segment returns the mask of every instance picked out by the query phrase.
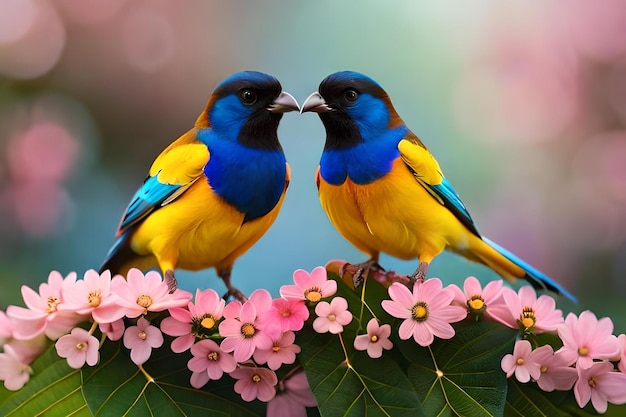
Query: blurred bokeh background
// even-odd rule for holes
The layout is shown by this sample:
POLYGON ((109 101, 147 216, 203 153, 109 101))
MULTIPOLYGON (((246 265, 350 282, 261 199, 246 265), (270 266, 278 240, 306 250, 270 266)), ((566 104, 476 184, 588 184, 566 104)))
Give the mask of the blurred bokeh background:
MULTIPOLYGON (((251 68, 273 74, 301 103, 329 73, 350 68, 371 75, 389 92, 400 115, 431 149, 471 212, 480 231, 543 270, 580 297, 579 305, 560 304, 566 310, 593 309, 599 316, 612 315, 618 331, 626 331, 626 133, 626 10, 621 0, 534 2, 477 1, 463 4, 453 1, 341 2, 154 0, 0 0, 0 308, 20 302, 20 285, 38 286, 52 270, 82 272, 99 266, 112 243, 119 218, 158 152, 192 126, 214 86, 232 72, 251 68)), ((357 262, 365 257, 340 237, 328 221, 317 200, 313 177, 324 142, 324 130, 316 115, 286 114, 278 131, 294 176, 281 213, 273 228, 234 265, 234 283, 246 293, 262 286, 276 294, 297 267, 309 270, 335 257, 357 262)), ((457 284, 470 274, 486 281, 498 278, 491 270, 446 253, 435 260, 429 274, 457 284)), ((212 270, 178 274, 182 288, 224 288, 212 270)), ((410 274, 417 264, 383 257, 383 266, 410 274)))

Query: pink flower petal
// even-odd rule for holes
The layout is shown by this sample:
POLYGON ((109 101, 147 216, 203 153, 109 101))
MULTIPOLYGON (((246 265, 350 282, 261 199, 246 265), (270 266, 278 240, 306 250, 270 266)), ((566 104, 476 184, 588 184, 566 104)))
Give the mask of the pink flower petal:
POLYGON ((191 377, 190 379, 190 383, 193 387, 197 389, 201 388, 205 385, 207 384, 210 379, 208 374, 205 369, 205 371, 199 372, 193 372, 191 377))
POLYGON ((411 318, 411 310, 403 305, 395 301, 389 300, 383 300, 381 304, 384 310, 389 314, 394 317, 398 318, 407 319, 411 318))
POLYGON ((397 303, 408 309, 412 308, 412 306, 416 303, 417 299, 414 298, 411 292, 405 285, 398 283, 394 283, 388 288, 388 292, 391 299, 397 303))
POLYGON ((149 344, 145 343, 139 343, 134 346, 131 350, 130 355, 132 361, 136 364, 142 364, 146 362, 149 358, 151 354, 152 349, 149 344))

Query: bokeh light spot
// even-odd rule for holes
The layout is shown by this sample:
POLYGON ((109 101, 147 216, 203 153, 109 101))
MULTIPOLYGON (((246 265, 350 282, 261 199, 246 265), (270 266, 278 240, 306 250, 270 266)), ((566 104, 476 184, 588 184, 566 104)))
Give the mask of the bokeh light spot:
POLYGON ((31 28, 15 42, 5 45, 0 45, 0 75, 5 75, 17 79, 29 79, 38 77, 50 71, 59 60, 66 42, 66 30, 56 10, 45 0, 40 0, 36 3, 34 20, 31 28))
POLYGON ((124 48, 129 65, 133 68, 142 72, 152 73, 157 71, 167 64, 174 56, 175 46, 175 40, 174 31, 170 22, 166 17, 150 9, 139 9, 139 8, 126 15, 124 25, 124 48))
POLYGON ((47 180, 57 182, 64 181, 75 164, 80 152, 80 143, 61 125, 54 122, 43 122, 32 125, 11 140, 8 147, 9 165, 9 174, 18 181, 47 180))
POLYGON ((91 0, 87 1, 79 0, 56 0, 57 4, 62 8, 65 15, 74 22, 81 25, 92 25, 100 23, 115 17, 125 4, 127 0, 91 0))
POLYGON ((42 181, 25 184, 9 188, 9 193, 13 207, 14 217, 23 232, 35 238, 43 238, 65 230, 69 227, 72 215, 72 203, 65 189, 61 186, 53 182, 42 181))
POLYGON ((0 44, 5 43, 10 43, 16 41, 26 34, 31 27, 35 17, 35 7, 32 0, 0 0, 0 44))
POLYGON ((572 40, 578 50, 589 57, 605 61, 613 60, 626 52, 626 8, 622 0, 604 0, 600 3, 583 0, 559 3, 564 8, 562 12, 569 24, 569 29, 572 40))

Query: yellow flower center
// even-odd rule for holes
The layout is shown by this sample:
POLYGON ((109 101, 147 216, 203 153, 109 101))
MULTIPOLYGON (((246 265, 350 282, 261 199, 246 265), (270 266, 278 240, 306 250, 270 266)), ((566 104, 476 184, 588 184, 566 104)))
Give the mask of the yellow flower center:
POLYGON ((540 372, 542 373, 546 373, 548 371, 548 367, 546 366, 541 366, 540 368, 540 372))
POLYGON ((322 297, 321 291, 318 287, 314 287, 306 290, 304 293, 305 298, 309 301, 315 303, 319 301, 322 297))
POLYGON ((209 352, 207 356, 208 360, 213 361, 218 361, 219 359, 219 353, 214 351, 210 352, 209 352))
POLYGON ((373 335, 370 337, 370 341, 373 343, 376 343, 379 339, 377 335, 373 335))
POLYGON ((282 317, 284 317, 286 318, 291 316, 291 311, 288 309, 282 309, 280 313, 282 317))
POLYGON ((427 304, 423 302, 418 302, 413 306, 411 310, 412 316, 413 319, 417 321, 423 321, 427 319, 429 313, 427 304))
POLYGON ((480 312, 484 310, 486 306, 484 301, 480 295, 473 295, 467 302, 468 307, 470 311, 475 312, 480 312))
POLYGON ((257 383, 261 382, 262 379, 261 378, 258 374, 253 374, 252 379, 253 382, 257 383))
POLYGON ((595 377, 591 377, 588 381, 589 386, 594 387, 595 387, 597 382, 596 381, 595 377))
POLYGON ((246 323, 242 325, 241 330, 242 335, 246 338, 251 338, 256 333, 256 329, 253 324, 249 323, 246 323))
POLYGON ((80 351, 84 349, 85 348, 85 344, 82 342, 80 342, 75 345, 76 350, 80 351))
POLYGON ((281 349, 281 347, 276 345, 275 344, 272 348, 273 351, 275 352, 279 352, 281 349))
POLYGON ((335 321, 336 319, 336 315, 331 313, 331 315, 330 313, 327 317, 327 319, 331 321, 335 321))
POLYGON ((522 327, 527 330, 534 328, 536 321, 535 312, 533 308, 526 305, 520 315, 520 322, 522 327))
POLYGON ((210 329, 214 327, 216 323, 215 319, 211 316, 206 316, 208 317, 203 318, 200 324, 201 324, 201 326, 207 329, 210 329))
POLYGON ((139 339, 146 340, 147 336, 147 334, 143 331, 138 334, 139 339))
POLYGON ((581 356, 585 356, 589 354, 589 348, 583 346, 578 349, 578 354, 581 356))
POLYGON ((101 294, 98 292, 90 292, 88 295, 88 304, 92 307, 97 307, 100 305, 101 301, 101 294))
POLYGON ((137 298, 136 303, 140 306, 146 308, 150 306, 153 302, 153 298, 148 295, 141 295, 137 298))
POLYGON ((59 298, 52 296, 48 296, 47 301, 47 305, 46 312, 48 313, 52 313, 57 311, 57 306, 60 302, 59 298))
POLYGON ((520 366, 524 364, 525 362, 523 358, 518 358, 516 362, 517 365, 520 366))

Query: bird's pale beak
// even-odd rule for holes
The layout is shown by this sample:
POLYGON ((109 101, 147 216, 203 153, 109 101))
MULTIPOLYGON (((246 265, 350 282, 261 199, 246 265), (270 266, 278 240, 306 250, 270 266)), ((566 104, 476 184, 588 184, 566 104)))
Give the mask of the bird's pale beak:
POLYGON ((267 110, 273 113, 283 113, 293 111, 299 111, 300 108, 296 100, 292 95, 287 92, 283 91, 270 105, 267 110))
POLYGON ((314 92, 308 96, 303 105, 299 113, 310 112, 322 113, 332 110, 326 103, 322 96, 318 92, 314 92))

